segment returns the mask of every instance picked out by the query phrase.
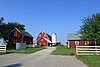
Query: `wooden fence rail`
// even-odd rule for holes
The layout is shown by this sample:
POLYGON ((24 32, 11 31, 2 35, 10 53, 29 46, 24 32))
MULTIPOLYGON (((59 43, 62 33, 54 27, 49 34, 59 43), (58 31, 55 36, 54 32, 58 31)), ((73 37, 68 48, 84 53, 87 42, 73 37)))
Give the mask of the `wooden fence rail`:
POLYGON ((0 45, 0 52, 6 52, 6 45, 0 45))
POLYGON ((92 55, 97 54, 95 55, 100 55, 100 46, 76 46, 76 55, 92 55))

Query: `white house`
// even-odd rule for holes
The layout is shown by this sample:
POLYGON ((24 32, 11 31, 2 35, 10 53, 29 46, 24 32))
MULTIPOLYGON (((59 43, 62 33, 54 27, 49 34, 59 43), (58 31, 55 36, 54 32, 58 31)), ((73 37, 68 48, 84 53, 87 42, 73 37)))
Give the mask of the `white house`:
POLYGON ((7 44, 3 37, 0 37, 0 45, 7 45, 7 44))

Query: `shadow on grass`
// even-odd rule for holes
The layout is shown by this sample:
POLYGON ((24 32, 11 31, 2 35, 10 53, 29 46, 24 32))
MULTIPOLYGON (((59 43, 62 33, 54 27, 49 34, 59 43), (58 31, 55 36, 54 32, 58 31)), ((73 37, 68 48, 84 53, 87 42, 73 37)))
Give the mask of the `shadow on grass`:
POLYGON ((2 67, 19 67, 23 65, 19 63, 17 64, 13 64, 5 66, 2 67))

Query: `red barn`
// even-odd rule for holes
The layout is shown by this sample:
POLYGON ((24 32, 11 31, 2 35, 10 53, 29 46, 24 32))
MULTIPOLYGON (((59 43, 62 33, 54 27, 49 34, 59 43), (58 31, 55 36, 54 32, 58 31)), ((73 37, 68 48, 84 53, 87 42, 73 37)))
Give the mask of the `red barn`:
POLYGON ((76 45, 81 46, 92 45, 96 42, 94 41, 84 41, 80 39, 80 34, 67 34, 68 43, 68 47, 71 48, 76 48, 76 45))
POLYGON ((24 30, 20 30, 17 28, 15 28, 10 32, 9 37, 9 47, 16 48, 17 45, 18 47, 18 45, 15 44, 19 44, 19 49, 20 48, 23 48, 28 46, 31 45, 32 45, 33 41, 33 37, 27 32, 24 30))
POLYGON ((44 32, 40 32, 36 40, 37 40, 37 45, 49 46, 51 42, 51 36, 44 32))

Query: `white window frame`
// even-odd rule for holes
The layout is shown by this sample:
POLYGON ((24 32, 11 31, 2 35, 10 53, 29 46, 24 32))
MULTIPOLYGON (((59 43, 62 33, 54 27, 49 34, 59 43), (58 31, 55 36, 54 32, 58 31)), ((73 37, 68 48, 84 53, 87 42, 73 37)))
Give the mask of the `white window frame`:
POLYGON ((43 39, 40 40, 43 41, 43 39))
POLYGON ((44 37, 46 37, 46 34, 44 34, 44 37))
POLYGON ((69 47, 69 40, 67 46, 68 44, 68 49, 69 47))
POLYGON ((17 31, 15 31, 14 34, 14 36, 17 36, 17 31))
POLYGON ((41 43, 38 44, 41 45, 41 43))
POLYGON ((38 36, 41 37, 41 35, 38 36))
POLYGON ((75 45, 79 45, 79 41, 75 41, 75 45))
POLYGON ((85 41, 85 45, 88 45, 89 43, 89 41, 85 41))
POLYGON ((44 43, 43 43, 44 45, 46 44, 44 43))

